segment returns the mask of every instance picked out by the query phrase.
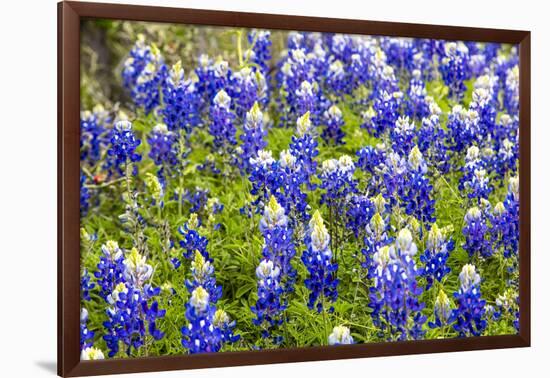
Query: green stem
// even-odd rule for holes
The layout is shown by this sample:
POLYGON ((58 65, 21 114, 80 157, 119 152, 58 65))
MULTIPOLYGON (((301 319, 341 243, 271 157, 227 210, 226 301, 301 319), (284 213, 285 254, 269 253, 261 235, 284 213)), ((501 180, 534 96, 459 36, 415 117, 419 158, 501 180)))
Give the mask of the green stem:
POLYGON ((95 185, 93 184, 85 184, 84 186, 85 188, 94 189, 98 189, 108 187, 126 180, 126 177, 122 177, 111 181, 100 184, 95 185))
POLYGON ((241 67, 243 66, 243 62, 242 43, 242 30, 239 30, 236 32, 237 36, 237 53, 238 55, 239 67, 241 67))

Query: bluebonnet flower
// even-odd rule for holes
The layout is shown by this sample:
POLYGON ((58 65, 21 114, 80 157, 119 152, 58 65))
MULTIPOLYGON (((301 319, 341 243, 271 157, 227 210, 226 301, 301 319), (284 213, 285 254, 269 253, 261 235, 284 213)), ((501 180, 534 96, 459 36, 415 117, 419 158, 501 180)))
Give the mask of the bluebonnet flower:
MULTIPOLYGON (((300 101, 304 105, 303 100, 299 100, 299 96, 303 98, 304 92, 301 88, 302 83, 307 82, 311 90, 311 96, 307 96, 313 99, 313 90, 309 81, 313 79, 313 75, 314 68, 304 49, 299 47, 288 49, 288 55, 280 64, 280 68, 277 78, 279 89, 282 96, 279 100, 279 112, 282 116, 281 123, 285 125, 290 125, 301 115, 305 113, 298 110, 298 102, 300 101)), ((289 46, 291 43, 291 36, 289 36, 289 46)), ((313 106, 310 100, 309 106, 313 106)))
POLYGON ((248 42, 252 45, 251 50, 253 54, 251 56, 251 61, 260 67, 260 68, 265 77, 269 70, 268 64, 270 63, 271 59, 271 48, 272 44, 271 39, 271 35, 270 31, 258 30, 254 30, 248 33, 248 42))
POLYGON ((495 302, 497 309, 494 314, 494 319, 508 319, 512 320, 512 323, 517 332, 519 332, 519 297, 518 293, 517 288, 507 288, 503 294, 499 294, 496 299, 495 302))
MULTIPOLYGON (((283 319, 282 314, 286 306, 281 297, 283 292, 280 281, 280 268, 272 261, 267 259, 263 259, 258 266, 256 270, 256 274, 258 281, 258 285, 257 294, 258 298, 255 305, 250 308, 256 316, 253 320, 253 324, 262 328, 262 338, 270 337, 272 328, 282 324, 283 319)), ((274 337, 276 342, 282 341, 280 338, 274 337)))
POLYGON ((234 329, 236 326, 236 322, 230 318, 226 312, 221 309, 217 309, 214 314, 213 325, 220 330, 220 335, 222 344, 231 343, 235 343, 240 339, 240 335, 234 335, 234 329))
POLYGON ((90 281, 91 277, 86 269, 84 269, 83 273, 82 273, 80 285, 81 295, 81 299, 87 301, 91 300, 90 295, 90 291, 95 288, 95 283, 90 281))
POLYGON ((408 116, 403 117, 399 117, 396 122, 390 133, 392 144, 393 151, 399 154, 404 156, 408 155, 411 151, 414 145, 414 141, 416 133, 416 128, 414 122, 410 120, 408 116))
POLYGON ((362 114, 363 123, 360 125, 367 130, 375 137, 379 137, 387 131, 393 128, 399 116, 399 109, 402 97, 402 92, 395 92, 389 93, 386 91, 382 91, 380 95, 374 99, 373 107, 368 109, 362 114))
POLYGON ((397 340, 420 339, 424 334, 422 327, 427 318, 422 313, 425 304, 419 300, 422 290, 417 281, 421 273, 417 267, 413 258, 417 251, 416 245, 413 241, 411 232, 407 229, 402 229, 393 245, 379 248, 374 257, 375 266, 374 279, 374 286, 370 288, 370 302, 369 307, 373 310, 371 314, 375 326, 379 328, 380 332, 388 340, 397 340))
POLYGON ((368 57, 369 49, 364 48, 360 53, 355 53, 351 55, 351 61, 348 67, 349 73, 349 88, 352 92, 356 89, 363 85, 365 85, 370 78, 370 73, 367 67, 368 67, 369 55, 368 57), (365 51, 367 52, 365 55, 365 51))
POLYGON ((87 326, 88 318, 88 311, 82 306, 80 316, 80 350, 82 351, 93 346, 94 332, 89 330, 87 326))
POLYGON ((473 207, 469 209, 464 218, 465 225, 463 229, 463 234, 466 238, 463 247, 468 253, 470 257, 477 256, 487 257, 491 256, 493 252, 489 238, 487 221, 486 216, 478 207, 473 207))
POLYGON ((313 84, 306 80, 304 80, 296 90, 296 103, 295 105, 297 114, 304 114, 308 112, 313 121, 317 119, 318 113, 316 107, 316 94, 314 93, 317 83, 313 84))
POLYGON ((204 208, 205 213, 209 215, 206 218, 206 227, 214 230, 218 230, 221 226, 221 224, 217 223, 216 215, 220 213, 224 210, 224 206, 217 197, 209 197, 206 204, 204 208))
POLYGON ((201 287, 208 291, 210 303, 215 303, 222 297, 222 286, 217 285, 213 266, 211 261, 207 260, 197 249, 194 254, 194 259, 191 264, 191 268, 192 280, 186 280, 185 284, 189 292, 192 293, 196 288, 201 287))
POLYGON ((332 332, 328 338, 328 345, 338 345, 353 344, 355 343, 353 338, 351 335, 349 328, 341 325, 333 328, 332 332))
POLYGON ((241 157, 240 164, 241 171, 248 172, 252 169, 250 159, 256 157, 259 151, 263 149, 267 146, 267 131, 264 124, 264 116, 257 102, 254 104, 246 115, 246 119, 243 128, 243 133, 240 137, 242 143, 239 147, 241 151, 237 151, 241 157))
MULTIPOLYGON (((500 83, 505 85, 508 71, 516 66, 519 68, 519 57, 517 48, 515 46, 510 49, 509 54, 499 54, 493 59, 491 63, 494 74, 498 76, 500 83)), ((519 70, 518 75, 519 77, 519 70)))
POLYGON ((477 78, 474 83, 474 91, 472 94, 473 96, 477 89, 482 88, 487 93, 481 93, 478 91, 477 97, 483 97, 487 96, 487 99, 492 107, 494 107, 498 109, 500 105, 498 96, 499 96, 500 85, 499 80, 497 76, 491 73, 485 74, 478 77, 477 78))
POLYGON ((503 248, 505 257, 517 257, 519 249, 519 181, 518 176, 512 176, 509 180, 508 191, 507 195, 502 206, 495 206, 495 214, 491 221, 493 225, 492 229, 494 246, 496 248, 503 248))
POLYGON ((182 196, 183 202, 190 204, 190 210, 189 208, 190 213, 197 213, 198 216, 206 209, 209 197, 210 191, 206 189, 197 186, 192 190, 185 190, 182 196))
POLYGON ((200 97, 195 86, 195 83, 188 79, 186 80, 184 75, 184 71, 181 65, 181 61, 178 61, 171 69, 162 89, 162 96, 163 103, 159 113, 162 117, 169 130, 176 132, 182 129, 187 140, 195 127, 199 125, 200 121, 200 97))
POLYGON ((426 278, 427 282, 426 289, 428 291, 436 279, 440 283, 442 280, 451 270, 447 263, 450 254, 454 249, 455 244, 452 238, 448 238, 436 224, 433 224, 428 233, 426 244, 426 250, 419 260, 425 264, 423 274, 426 278))
POLYGON ((80 127, 80 159, 82 164, 85 164, 90 167, 94 167, 101 159, 105 148, 109 141, 107 125, 110 120, 108 114, 105 110, 102 105, 96 105, 92 112, 88 111, 81 112, 80 127))
POLYGON ((179 233, 183 236, 183 239, 179 241, 180 246, 183 250, 183 256, 187 259, 191 259, 197 250, 204 258, 209 259, 209 256, 207 251, 208 239, 205 237, 200 235, 199 229, 200 223, 196 213, 192 213, 188 221, 182 226, 178 228, 179 233))
POLYGON ((333 92, 340 95, 351 92, 350 87, 349 81, 350 77, 346 74, 344 65, 341 60, 335 59, 329 66, 326 75, 326 83, 328 88, 333 92))
MULTIPOLYGON (((388 236, 389 227, 388 216, 386 221, 382 215, 385 211, 381 213, 379 207, 376 213, 372 216, 368 224, 365 229, 364 246, 361 251, 364 258, 361 264, 362 268, 366 269, 367 277, 373 277, 374 271, 376 267, 374 260, 374 256, 381 247, 388 245, 392 242, 392 238, 388 236)), ((373 202, 380 204, 385 202, 384 196, 378 195, 373 202)))
POLYGON ((126 354, 130 356, 133 349, 138 350, 145 342, 145 338, 149 335, 155 340, 159 340, 165 335, 156 327, 156 321, 165 315, 166 311, 159 309, 158 302, 151 299, 160 293, 160 288, 153 288, 148 282, 153 274, 153 268, 146 263, 146 258, 139 253, 134 247, 128 257, 123 260, 124 269, 123 274, 124 280, 117 284, 105 300, 110 305, 107 309, 108 320, 104 322, 105 332, 104 339, 109 349, 109 357, 113 357, 119 352, 120 342, 124 344, 126 354))
POLYGON ((293 292, 297 273, 291 262, 296 253, 293 241, 293 230, 289 225, 289 220, 285 213, 284 209, 277 201, 273 194, 265 207, 263 216, 260 222, 260 229, 264 238, 264 245, 262 249, 262 254, 265 259, 273 262, 280 271, 280 278, 281 285, 285 293, 293 292))
POLYGON ((261 71, 255 71, 248 67, 244 67, 233 76, 235 81, 233 89, 233 97, 235 101, 235 111, 240 120, 246 118, 243 122, 248 123, 248 113, 255 104, 258 103, 263 106, 267 106, 269 100, 267 83, 265 78, 261 71))
POLYGON ((136 148, 141 144, 141 140, 137 139, 132 129, 132 123, 124 120, 117 122, 111 132, 110 140, 111 144, 108 153, 110 160, 107 167, 117 169, 121 173, 123 172, 121 167, 124 163, 125 166, 131 162, 137 162, 141 160, 141 156, 136 152, 136 148))
POLYGON ((136 84, 138 77, 145 67, 153 58, 151 46, 147 45, 145 41, 145 36, 142 34, 138 34, 136 42, 130 51, 125 61, 122 74, 124 87, 128 89, 133 88, 136 84))
POLYGON ((434 304, 434 322, 428 322, 429 328, 436 328, 443 327, 447 325, 452 312, 450 300, 446 294, 443 289, 440 289, 434 304))
POLYGON ((502 249, 504 257, 509 257, 517 253, 519 245, 517 223, 517 221, 509 210, 505 206, 501 201, 495 205, 492 213, 489 217, 491 225, 490 231, 491 237, 491 243, 493 251, 501 251, 502 249))
POLYGON ((299 164, 297 159, 289 149, 281 151, 278 163, 278 168, 281 173, 280 191, 276 193, 277 197, 285 209, 286 213, 291 215, 289 221, 294 227, 297 222, 304 222, 309 220, 307 196, 302 189, 302 185, 306 183, 307 178, 302 168, 299 164))
POLYGON ((434 214, 435 210, 434 206, 435 202, 432 198, 432 187, 426 174, 427 170, 427 166, 421 153, 417 146, 414 146, 408 156, 408 170, 406 175, 406 179, 398 189, 402 201, 402 205, 405 210, 406 214, 411 215, 421 222, 426 222, 426 228, 429 228, 429 223, 433 223, 435 220, 434 214))
POLYGON ((185 284, 191 296, 186 306, 186 317, 189 323, 188 325, 182 328, 182 344, 191 353, 214 352, 219 351, 224 343, 234 343, 241 337, 233 333, 236 323, 230 319, 226 312, 220 309, 216 309, 216 302, 222 297, 222 287, 217 285, 213 266, 211 261, 200 253, 200 251, 195 251, 194 260, 191 264, 191 268, 192 280, 186 280, 185 284))
POLYGON ((325 203, 331 206, 338 206, 340 200, 343 200, 348 194, 356 192, 357 180, 353 177, 355 170, 355 165, 352 158, 347 155, 342 155, 338 160, 334 159, 325 160, 322 164, 321 172, 319 176, 321 180, 321 188, 325 190, 321 197, 321 203, 325 203))
POLYGON ((378 51, 375 53, 373 62, 374 66, 373 78, 372 82, 373 86, 373 90, 371 97, 375 99, 375 108, 379 114, 380 119, 386 119, 395 110, 400 106, 403 95, 399 89, 399 81, 392 66, 388 65, 384 60, 386 56, 378 51), (383 107, 387 107, 388 112, 384 111, 383 107), (381 100, 377 105, 377 99, 381 100))
POLYGON ((468 64, 469 56, 469 51, 465 44, 461 42, 446 42, 444 45, 444 54, 441 58, 439 68, 444 82, 449 88, 449 93, 456 102, 461 99, 466 89, 464 82, 470 75, 468 64))
POLYGON ((407 107, 406 111, 408 116, 413 119, 417 119, 419 120, 429 115, 430 111, 428 102, 427 101, 427 93, 424 82, 421 77, 421 70, 415 69, 412 73, 412 78, 410 81, 408 90, 407 94, 408 96, 408 100, 406 103, 407 107))
POLYGON ((115 241, 108 240, 105 244, 101 246, 102 253, 100 257, 100 260, 97 266, 97 270, 94 274, 97 283, 100 289, 100 295, 103 299, 107 299, 108 295, 112 292, 117 285, 123 281, 124 265, 123 266, 124 257, 123 252, 115 241))
POLYGON ((152 159, 155 164, 159 166, 173 166, 177 165, 179 152, 178 147, 178 139, 176 134, 168 130, 167 126, 164 124, 157 124, 150 133, 147 139, 150 146, 150 151, 148 156, 152 159))
POLYGON ((400 191, 405 185, 406 177, 409 167, 407 160, 396 153, 391 152, 386 155, 385 163, 380 167, 383 183, 384 192, 383 193, 384 197, 390 201, 390 205, 393 206, 399 202, 400 191))
POLYGON ((478 125, 480 134, 480 142, 483 143, 481 135, 490 135, 495 128, 497 111, 495 106, 493 104, 495 101, 490 90, 483 87, 474 89, 472 96, 472 100, 470 104, 470 109, 476 112, 478 116, 478 125))
POLYGON ((211 303, 209 292, 200 285, 191 292, 191 297, 186 305, 185 315, 188 322, 187 326, 182 327, 182 346, 189 351, 190 354, 210 352, 218 352, 222 346, 222 331, 214 325, 214 318, 216 311, 215 306, 211 303))
POLYGON ((480 134, 479 115, 474 109, 467 110, 459 105, 455 105, 448 116, 447 129, 446 143, 450 150, 461 153, 467 148, 471 146, 474 141, 476 141, 480 134))
POLYGON ((81 171, 80 174, 80 209, 80 213, 81 217, 82 217, 86 216, 89 210, 90 205, 89 200, 90 202, 91 194, 89 188, 88 188, 84 185, 86 185, 87 178, 85 174, 81 171))
POLYGON ((502 180, 509 172, 513 174, 517 172, 519 156, 519 152, 517 139, 515 143, 511 141, 506 137, 500 144, 498 151, 495 155, 492 164, 493 169, 502 180))
POLYGON ((213 174, 214 175, 218 175, 222 173, 221 169, 217 166, 216 161, 216 157, 212 154, 208 154, 204 159, 202 163, 198 165, 197 166, 197 170, 201 172, 209 172, 213 174))
POLYGON ((348 229, 352 230, 356 238, 363 234, 371 218, 375 212, 375 207, 372 201, 365 195, 351 195, 347 202, 346 216, 347 220, 346 225, 348 229))
POLYGON ((290 49, 296 49, 300 48, 304 46, 304 34, 303 34, 299 32, 291 32, 288 34, 287 43, 287 47, 290 49))
POLYGON ((516 65, 506 71, 506 78, 504 92, 504 104, 509 114, 514 115, 519 115, 519 67, 520 66, 516 65))
POLYGON ((167 174, 170 178, 178 169, 179 156, 180 152, 177 134, 169 130, 165 124, 157 124, 150 133, 147 138, 147 141, 150 147, 150 151, 148 155, 159 168, 157 175, 164 188, 167 186, 167 174))
POLYGON ((413 67, 413 57, 415 50, 413 40, 405 38, 383 38, 381 41, 381 46, 386 56, 387 63, 397 68, 401 72, 410 71, 413 67))
POLYGON ((272 156, 272 152, 268 150, 259 150, 257 157, 250 159, 251 171, 249 179, 252 184, 251 194, 257 198, 249 205, 255 208, 255 213, 260 212, 271 195, 275 194, 279 195, 283 200, 285 198, 278 194, 279 190, 283 183, 284 176, 280 170, 279 171, 278 163, 272 156))
POLYGON ((235 116, 231 111, 231 99, 225 90, 221 89, 216 95, 213 100, 210 110, 210 117, 209 132, 214 138, 213 144, 216 151, 224 152, 228 152, 231 146, 236 145, 236 129, 233 123, 235 116))
MULTIPOLYGON (((377 144, 376 146, 366 146, 360 149, 356 154, 358 158, 357 167, 366 173, 372 174, 371 181, 376 179, 375 175, 377 175, 384 165, 386 160, 386 156, 385 145, 381 144, 377 144)), ((377 185, 369 184, 369 186, 373 189, 377 187, 377 185)))
POLYGON ((421 126, 417 133, 418 146, 423 155, 426 159, 430 166, 436 168, 438 172, 444 174, 448 173, 451 167, 449 160, 448 149, 445 143, 445 131, 441 126, 439 114, 441 111, 431 98, 427 101, 430 103, 430 107, 435 110, 430 116, 423 118, 421 126))
POLYGON ((158 47, 154 44, 150 46, 145 46, 144 38, 140 35, 136 44, 125 61, 122 75, 125 87, 130 90, 131 95, 134 102, 138 107, 142 107, 146 114, 150 113, 153 109, 160 105, 160 98, 161 88, 168 75, 168 69, 165 64, 158 47))
POLYGON ((317 169, 317 162, 315 158, 318 156, 318 143, 315 136, 310 117, 310 113, 307 112, 298 118, 297 123, 296 134, 292 136, 292 139, 289 148, 292 155, 296 157, 299 166, 304 175, 304 180, 310 190, 314 189, 315 187, 311 180, 317 169))
POLYGON ((453 324, 453 328, 458 332, 460 337, 473 336, 481 336, 487 325, 485 318, 485 307, 486 301, 482 299, 481 295, 480 284, 481 279, 474 265, 468 264, 463 267, 459 277, 460 283, 460 287, 458 291, 454 293, 457 307, 453 309, 449 318, 448 323, 453 324))
POLYGON ((233 86, 234 82, 233 74, 230 68, 228 62, 220 58, 216 59, 213 63, 207 55, 204 54, 199 57, 199 64, 195 71, 198 79, 195 84, 196 92, 200 95, 202 104, 205 105, 209 105, 216 94, 220 90, 225 88, 227 90, 233 86))
MULTIPOLYGON (((332 252, 330 246, 330 236, 319 211, 316 209, 309 223, 309 228, 305 240, 307 248, 302 255, 302 261, 307 269, 309 276, 304 282, 305 286, 310 290, 308 305, 311 309, 315 308, 319 313, 326 309, 327 303, 336 301, 338 294, 337 288, 339 281, 336 276, 338 264, 332 261, 332 252)), ((332 311, 332 306, 327 310, 332 311)))
POLYGON ((295 103, 293 103, 291 107, 293 115, 297 117, 309 112, 311 121, 314 126, 319 126, 322 122, 322 118, 325 111, 329 109, 330 103, 324 95, 322 89, 317 81, 311 79, 309 80, 304 80, 296 90, 295 95, 295 103))
POLYGON ((335 34, 329 37, 329 41, 328 46, 335 59, 343 61, 349 61, 351 55, 353 51, 352 43, 352 39, 349 35, 341 34, 335 34))
POLYGON ((345 134, 342 130, 342 126, 344 125, 344 122, 341 110, 335 105, 332 105, 324 114, 324 118, 326 126, 320 136, 328 143, 341 144, 345 143, 343 141, 345 134))
POLYGON ((465 159, 464 168, 461 170, 465 173, 459 182, 459 190, 466 190, 470 199, 474 199, 479 204, 482 199, 487 199, 492 190, 492 186, 490 186, 489 181, 488 174, 486 169, 487 165, 485 161, 482 157, 479 149, 477 146, 473 146, 468 149, 465 159))

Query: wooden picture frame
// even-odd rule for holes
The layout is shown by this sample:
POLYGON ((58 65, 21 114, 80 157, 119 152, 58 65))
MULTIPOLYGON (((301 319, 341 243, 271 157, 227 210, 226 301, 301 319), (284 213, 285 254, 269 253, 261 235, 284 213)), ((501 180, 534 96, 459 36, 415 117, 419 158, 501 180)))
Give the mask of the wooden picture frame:
POLYGON ((530 124, 530 32, 477 28, 293 16, 142 6, 71 2, 60 2, 58 6, 58 375, 63 376, 96 375, 229 366, 354 358, 519 347, 528 347, 530 343, 530 124), (520 236, 520 334, 512 335, 365 344, 253 351, 94 361, 80 361, 79 338, 80 291, 79 174, 79 151, 80 21, 89 18, 128 20, 205 25, 327 32, 507 43, 518 44, 520 61, 520 236))

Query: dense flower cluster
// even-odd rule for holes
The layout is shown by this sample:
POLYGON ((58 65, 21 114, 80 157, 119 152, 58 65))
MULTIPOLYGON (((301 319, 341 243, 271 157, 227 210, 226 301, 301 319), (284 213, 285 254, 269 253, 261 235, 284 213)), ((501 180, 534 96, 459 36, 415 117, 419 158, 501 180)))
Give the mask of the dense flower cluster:
POLYGON ((137 147, 141 144, 141 140, 137 138, 132 129, 132 123, 128 121, 118 121, 114 126, 111 132, 110 139, 111 144, 107 152, 109 157, 109 162, 108 164, 109 168, 116 169, 120 172, 131 162, 139 162, 141 159, 141 155, 136 152, 137 147))
POLYGON ((454 294, 457 304, 457 308, 453 309, 449 318, 449 322, 454 322, 453 326, 460 336, 480 336, 487 325, 487 321, 485 318, 485 307, 486 301, 482 299, 480 287, 481 278, 477 272, 475 266, 468 264, 463 267, 459 276, 460 284, 459 290, 454 294))
POLYGON ((374 257, 376 268, 374 276, 374 285, 371 289, 370 296, 372 312, 373 323, 378 327, 387 339, 394 340, 420 339, 424 334, 422 327, 427 317, 421 313, 426 305, 418 299, 423 290, 418 281, 421 271, 417 268, 414 258, 417 251, 417 247, 413 240, 411 232, 407 229, 402 229, 393 245, 379 248, 374 257))
MULTIPOLYGON (((339 265, 333 261, 333 257, 330 245, 330 236, 319 211, 316 209, 309 223, 309 227, 305 241, 307 248, 302 255, 302 261, 308 270, 309 276, 304 282, 305 286, 310 290, 308 305, 311 308, 316 308, 319 313, 324 310, 329 306, 328 302, 334 302, 337 298, 338 294, 337 287, 339 282, 336 273, 339 265)), ((333 309, 330 306, 329 311, 333 309)))
POLYGON ((102 102, 110 107, 91 106, 86 96, 80 122, 80 211, 83 230, 82 251, 80 346, 82 360, 178 353, 201 353, 321 344, 340 345, 366 341, 399 341, 429 338, 491 335, 519 331, 519 58, 516 46, 485 43, 256 30, 209 31, 199 40, 193 28, 182 34, 186 48, 172 43, 173 30, 144 27, 121 66, 124 97, 102 102), (145 41, 158 35, 159 46, 145 41), (235 41, 235 51, 226 48, 235 41))
POLYGON ((134 103, 139 107, 143 108, 145 113, 149 113, 160 104, 161 90, 161 86, 168 75, 168 69, 158 47, 154 44, 149 46, 145 44, 145 39, 143 35, 139 35, 138 40, 125 61, 122 74, 125 87, 130 90, 134 103))
POLYGON ((108 305, 106 311, 108 320, 103 323, 105 330, 104 339, 109 349, 109 357, 117 356, 121 343, 125 348, 125 352, 129 357, 134 350, 139 350, 145 343, 148 336, 158 341, 165 335, 157 327, 157 320, 165 316, 166 311, 160 309, 158 303, 154 298, 159 295, 161 289, 152 287, 149 282, 154 269, 146 263, 146 257, 142 255, 134 247, 126 257, 116 242, 111 241, 102 246, 103 255, 98 267, 96 274, 101 287, 101 294, 108 305))

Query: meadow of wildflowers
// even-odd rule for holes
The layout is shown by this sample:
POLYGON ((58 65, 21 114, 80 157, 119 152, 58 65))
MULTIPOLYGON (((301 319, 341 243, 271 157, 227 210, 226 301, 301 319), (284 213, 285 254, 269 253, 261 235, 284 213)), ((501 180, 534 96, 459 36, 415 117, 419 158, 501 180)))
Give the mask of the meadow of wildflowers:
POLYGON ((518 333, 519 149, 519 61, 516 46, 485 43, 150 24, 101 20, 83 23, 80 204, 81 222, 81 358, 86 360, 377 342, 509 334, 518 333))

